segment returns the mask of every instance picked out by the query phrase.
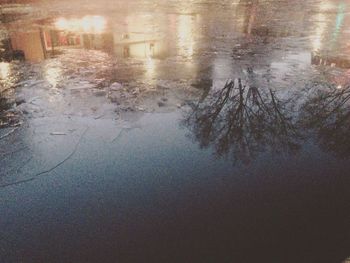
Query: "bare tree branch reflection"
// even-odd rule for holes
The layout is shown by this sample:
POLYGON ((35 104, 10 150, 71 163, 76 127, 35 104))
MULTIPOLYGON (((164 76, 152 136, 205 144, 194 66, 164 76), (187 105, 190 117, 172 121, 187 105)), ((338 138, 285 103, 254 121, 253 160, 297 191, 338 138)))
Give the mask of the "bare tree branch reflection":
POLYGON ((336 89, 332 86, 326 89, 317 91, 316 95, 311 98, 303 105, 302 112, 302 122, 306 128, 316 131, 316 135, 320 145, 323 150, 333 152, 339 157, 350 157, 350 139, 349 135, 350 125, 350 86, 346 87, 342 87, 340 86, 336 89))
POLYGON ((204 101, 192 106, 191 112, 183 119, 183 124, 188 127, 199 142, 201 147, 207 147, 214 145, 217 156, 222 156, 232 154, 233 159, 247 163, 259 153, 265 150, 297 152, 300 147, 299 142, 300 136, 293 117, 291 111, 287 109, 288 101, 281 102, 276 96, 275 92, 270 89, 263 90, 246 84, 242 79, 237 79, 232 81, 228 81, 222 90, 209 94, 204 101))

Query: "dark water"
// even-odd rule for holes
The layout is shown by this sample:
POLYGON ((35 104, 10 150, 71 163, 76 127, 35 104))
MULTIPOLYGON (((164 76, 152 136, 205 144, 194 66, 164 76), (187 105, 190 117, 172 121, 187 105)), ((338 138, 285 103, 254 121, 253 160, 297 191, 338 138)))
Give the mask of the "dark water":
POLYGON ((42 1, 0 4, 0 262, 309 262, 345 262, 350 255, 350 128, 350 60, 349 1, 257 1, 145 0, 96 2, 86 1, 42 1))

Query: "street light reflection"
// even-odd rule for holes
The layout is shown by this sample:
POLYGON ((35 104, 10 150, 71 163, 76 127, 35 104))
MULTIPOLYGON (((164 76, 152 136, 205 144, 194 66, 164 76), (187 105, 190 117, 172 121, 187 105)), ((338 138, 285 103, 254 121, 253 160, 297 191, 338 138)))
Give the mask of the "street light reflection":
POLYGON ((322 1, 320 5, 320 11, 325 12, 323 11, 328 11, 334 8, 334 4, 333 4, 328 1, 322 1))
POLYGON ((0 62, 0 79, 3 79, 4 80, 9 76, 10 72, 10 64, 5 62, 0 62))
POLYGON ((54 88, 56 88, 58 83, 61 76, 61 69, 57 67, 47 67, 45 71, 45 77, 48 83, 54 88))
POLYGON ((149 84, 153 84, 155 83, 156 71, 156 65, 155 61, 152 57, 148 56, 146 60, 144 65, 145 69, 145 76, 149 84))
POLYGON ((319 51, 322 46, 322 40, 324 36, 324 33, 326 29, 326 17, 325 15, 320 13, 320 14, 317 15, 317 26, 315 31, 315 35, 312 41, 312 45, 313 51, 319 51))
POLYGON ((193 56, 194 52, 194 45, 195 43, 193 33, 194 29, 194 25, 193 16, 185 15, 181 15, 179 16, 178 27, 178 42, 179 54, 187 58, 191 58, 193 56))

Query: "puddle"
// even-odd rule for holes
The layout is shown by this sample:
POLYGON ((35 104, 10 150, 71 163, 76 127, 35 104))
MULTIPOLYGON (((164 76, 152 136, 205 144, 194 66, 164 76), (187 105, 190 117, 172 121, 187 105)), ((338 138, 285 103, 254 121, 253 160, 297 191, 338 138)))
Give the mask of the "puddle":
POLYGON ((1 227, 5 237, 0 242, 0 258, 7 262, 40 262, 44 261, 109 262, 110 256, 122 262, 184 262, 223 261, 252 262, 342 262, 349 254, 349 209, 348 178, 350 150, 350 47, 349 40, 350 2, 338 0, 316 1, 234 0, 230 1, 196 0, 66 1, 13 1, 7 0, 0 3, 0 195, 1 227), (51 244, 42 232, 43 228, 58 244, 51 244), (74 233, 75 237, 70 239, 67 233, 74 233))

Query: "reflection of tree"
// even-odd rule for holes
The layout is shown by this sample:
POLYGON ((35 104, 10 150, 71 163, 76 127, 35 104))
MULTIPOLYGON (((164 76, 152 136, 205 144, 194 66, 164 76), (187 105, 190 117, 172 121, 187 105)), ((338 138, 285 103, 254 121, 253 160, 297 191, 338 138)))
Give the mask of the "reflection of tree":
POLYGON ((303 115, 303 123, 307 128, 315 130, 317 133, 317 138, 321 146, 324 150, 333 152, 342 157, 350 157, 350 138, 349 134, 350 126, 350 106, 349 102, 350 98, 350 87, 339 89, 335 89, 333 87, 326 90, 318 91, 316 96, 314 96, 305 103, 302 109, 303 115))
POLYGON ((246 162, 255 156, 259 152, 267 148, 278 151, 283 150, 294 152, 299 149, 298 139, 300 138, 293 120, 290 113, 286 108, 287 102, 283 102, 277 99, 275 92, 269 89, 264 91, 252 86, 245 85, 241 79, 227 82, 223 89, 208 95, 204 101, 192 106, 192 112, 183 120, 184 125, 189 127, 195 137, 200 143, 201 147, 207 147, 213 144, 216 149, 216 153, 220 156, 231 153, 234 159, 246 162))

